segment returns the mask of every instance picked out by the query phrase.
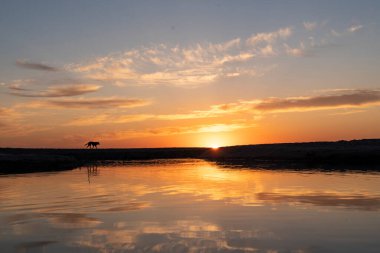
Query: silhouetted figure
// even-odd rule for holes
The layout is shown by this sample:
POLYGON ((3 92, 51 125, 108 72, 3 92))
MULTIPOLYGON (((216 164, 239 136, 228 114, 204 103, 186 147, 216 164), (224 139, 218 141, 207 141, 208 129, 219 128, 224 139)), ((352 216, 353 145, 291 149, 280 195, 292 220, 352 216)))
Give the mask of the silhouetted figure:
POLYGON ((97 145, 100 145, 100 143, 98 142, 89 141, 89 142, 85 144, 86 147, 92 149, 92 148, 96 148, 97 150, 97 145))

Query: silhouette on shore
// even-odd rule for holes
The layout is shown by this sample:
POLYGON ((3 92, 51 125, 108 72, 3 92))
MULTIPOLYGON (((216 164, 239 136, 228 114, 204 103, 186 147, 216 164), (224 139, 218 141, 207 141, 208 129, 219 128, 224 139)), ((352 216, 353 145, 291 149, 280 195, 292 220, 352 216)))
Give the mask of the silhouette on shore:
POLYGON ((97 146, 101 144, 98 142, 89 141, 89 142, 85 144, 86 147, 92 149, 92 148, 96 148, 97 150, 97 146))

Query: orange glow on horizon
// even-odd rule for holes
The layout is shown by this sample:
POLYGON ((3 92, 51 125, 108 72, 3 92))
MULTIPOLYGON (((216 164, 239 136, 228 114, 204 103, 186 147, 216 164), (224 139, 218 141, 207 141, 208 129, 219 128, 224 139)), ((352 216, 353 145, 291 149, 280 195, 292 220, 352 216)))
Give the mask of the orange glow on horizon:
POLYGON ((216 144, 212 144, 211 147, 213 150, 218 150, 220 146, 216 144))

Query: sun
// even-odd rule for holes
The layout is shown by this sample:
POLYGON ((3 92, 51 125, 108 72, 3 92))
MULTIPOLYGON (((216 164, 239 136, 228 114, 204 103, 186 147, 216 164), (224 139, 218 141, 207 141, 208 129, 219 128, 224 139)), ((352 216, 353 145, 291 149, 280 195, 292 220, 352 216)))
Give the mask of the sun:
POLYGON ((220 149, 219 148, 220 146, 216 144, 213 144, 209 146, 214 150, 220 149))

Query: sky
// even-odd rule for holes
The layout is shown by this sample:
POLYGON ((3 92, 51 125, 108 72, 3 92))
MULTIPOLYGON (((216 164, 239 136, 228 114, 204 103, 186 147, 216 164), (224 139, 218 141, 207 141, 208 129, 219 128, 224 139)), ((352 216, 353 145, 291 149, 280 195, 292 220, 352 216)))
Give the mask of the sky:
POLYGON ((380 1, 374 1, 164 1, 41 1, 1 0, 0 16, 0 147, 29 147, 82 148, 87 141, 99 141, 102 148, 218 146, 270 143, 348 140, 353 139, 380 138, 380 1))

